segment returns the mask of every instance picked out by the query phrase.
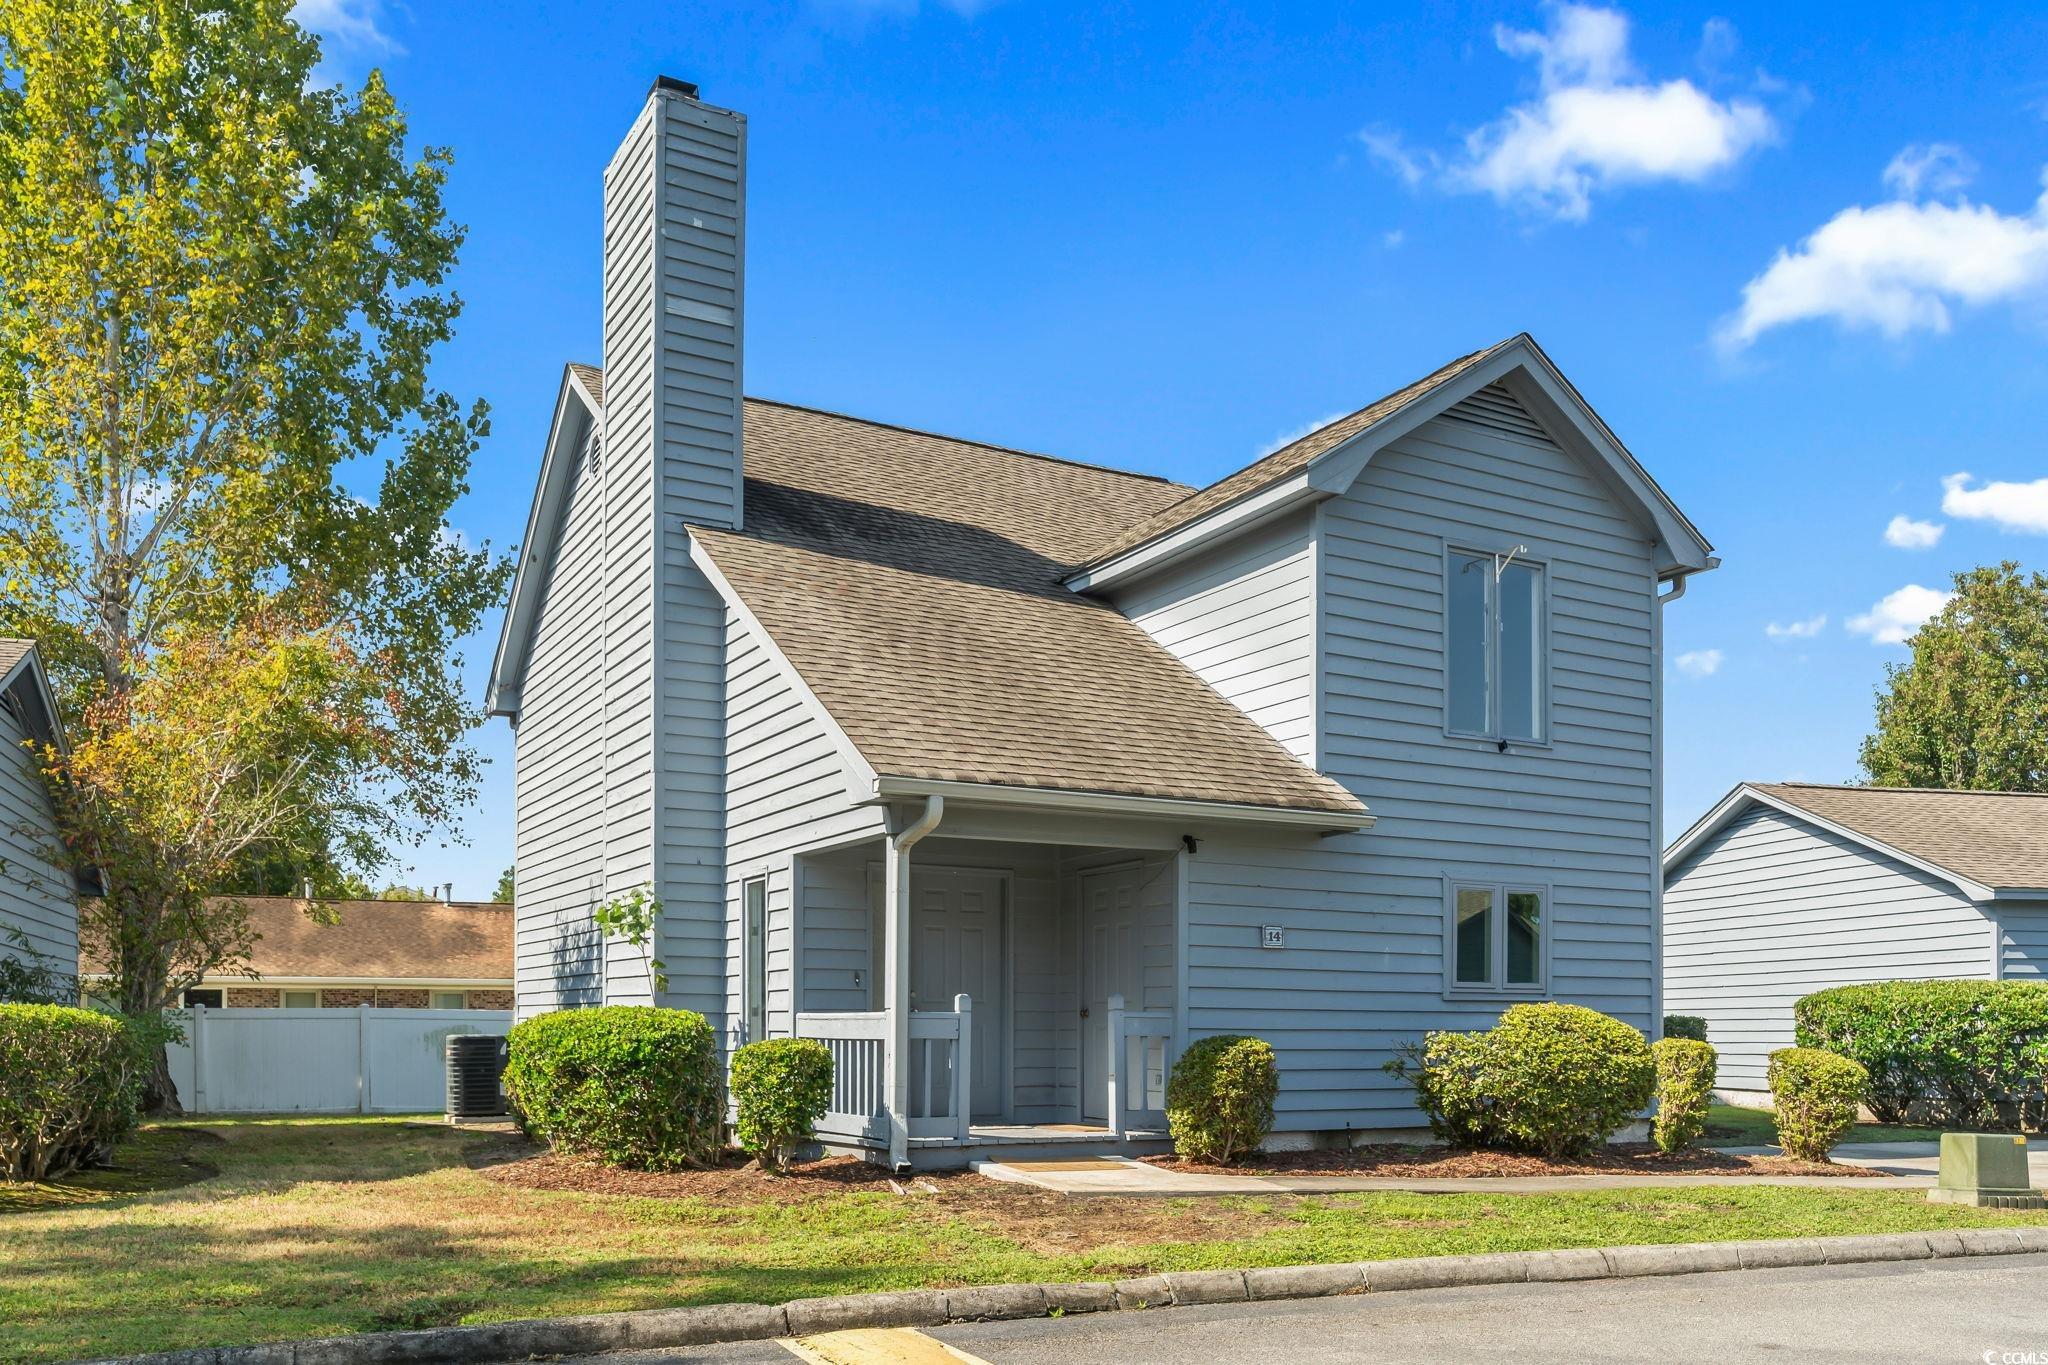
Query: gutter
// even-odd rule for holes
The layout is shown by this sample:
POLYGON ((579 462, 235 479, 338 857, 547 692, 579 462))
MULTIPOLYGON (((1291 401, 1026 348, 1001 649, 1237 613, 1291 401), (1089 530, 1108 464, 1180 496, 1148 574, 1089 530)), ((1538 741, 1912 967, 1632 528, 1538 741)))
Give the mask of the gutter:
POLYGON ((947 796, 958 800, 1029 809, 1057 809, 1076 813, 1251 823, 1309 828, 1325 833, 1347 833, 1370 829, 1378 818, 1362 806, 1355 812, 1140 796, 1102 792, 885 776, 876 778, 873 800, 947 796))

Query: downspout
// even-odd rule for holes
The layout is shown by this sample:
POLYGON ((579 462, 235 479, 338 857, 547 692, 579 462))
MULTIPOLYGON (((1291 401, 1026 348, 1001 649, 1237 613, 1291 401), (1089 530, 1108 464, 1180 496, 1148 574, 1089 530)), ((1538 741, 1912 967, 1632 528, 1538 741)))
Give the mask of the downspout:
POLYGON ((1652 619, 1652 671, 1653 705, 1651 737, 1651 781, 1653 786, 1651 808, 1651 942, 1652 948, 1649 1037, 1654 1041, 1663 1037, 1664 997, 1664 887, 1663 859, 1664 847, 1664 607, 1686 595, 1690 573, 1679 573, 1672 578, 1670 592, 1658 592, 1653 582, 1654 609, 1652 619))
POLYGON ((926 796, 922 813, 906 827, 889 836, 885 875, 885 996, 890 1038, 884 1054, 884 1089, 889 1121, 889 1159, 892 1169, 900 1172, 908 1168, 908 1066, 910 1042, 910 936, 908 930, 910 867, 911 850, 938 826, 944 814, 944 796, 926 796))

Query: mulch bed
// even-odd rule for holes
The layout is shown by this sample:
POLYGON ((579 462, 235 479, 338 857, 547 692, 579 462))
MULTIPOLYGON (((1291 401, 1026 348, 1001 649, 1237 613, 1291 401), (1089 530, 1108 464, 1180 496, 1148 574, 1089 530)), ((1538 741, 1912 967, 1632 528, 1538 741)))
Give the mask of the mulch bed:
POLYGON ((1868 1168, 1801 1161, 1783 1157, 1742 1155, 1697 1148, 1670 1155, 1646 1143, 1614 1144, 1579 1158, 1557 1159, 1498 1152, 1383 1144, 1342 1149, 1259 1154, 1229 1168, 1197 1163, 1170 1156, 1144 1158, 1167 1169, 1205 1173, 1242 1174, 1374 1176, 1405 1178, 1523 1177, 1569 1175, 1677 1175, 1865 1176, 1886 1174, 1868 1168))
MULTIPOLYGON (((727 1153, 714 1168, 670 1171, 638 1171, 610 1167, 595 1159, 550 1151, 516 1136, 471 1145, 464 1153, 468 1164, 490 1180, 513 1187, 636 1197, 795 1202, 821 1195, 893 1190, 888 1171, 855 1157, 839 1156, 794 1165, 786 1174, 771 1173, 739 1153, 727 1153)), ((898 1190, 914 1183, 958 1178, 950 1175, 919 1175, 894 1182, 898 1190)))

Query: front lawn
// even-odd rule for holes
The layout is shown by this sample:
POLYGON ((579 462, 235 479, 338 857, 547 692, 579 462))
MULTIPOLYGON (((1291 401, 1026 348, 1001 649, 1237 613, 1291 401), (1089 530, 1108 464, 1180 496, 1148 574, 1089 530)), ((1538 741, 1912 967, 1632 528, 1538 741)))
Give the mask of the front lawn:
POLYGON ((509 1139, 456 1132, 436 1124, 354 1119, 185 1123, 152 1127, 120 1154, 126 1170, 59 1187, 16 1187, 0 1197, 0 1359, 43 1360, 557 1314, 1015 1280, 1108 1278, 1151 1270, 1336 1261, 1450 1253, 2048 1222, 2048 1216, 1928 1204, 1921 1192, 1749 1186, 1513 1194, 1276 1196, 1209 1199, 1070 1198, 963 1175, 916 1182, 902 1195, 871 1178, 777 1182, 755 1174, 566 1181, 509 1139))
MULTIPOLYGON (((1715 1103, 1709 1109, 1705 1142, 1719 1146, 1748 1146, 1777 1145, 1777 1136, 1773 1111, 1715 1103)), ((1858 1122, 1842 1140, 1847 1143, 1884 1142, 1938 1142, 1942 1129, 1935 1127, 1906 1126, 1858 1122)))

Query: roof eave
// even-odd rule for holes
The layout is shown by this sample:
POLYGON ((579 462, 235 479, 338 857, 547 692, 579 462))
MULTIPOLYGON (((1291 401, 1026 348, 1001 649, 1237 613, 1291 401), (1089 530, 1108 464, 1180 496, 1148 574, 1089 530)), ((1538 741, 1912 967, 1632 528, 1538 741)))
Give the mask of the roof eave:
POLYGON ((566 496, 569 459, 562 452, 563 437, 581 421, 596 422, 601 415, 595 399, 570 366, 565 365, 515 574, 493 660, 485 703, 486 714, 517 719, 526 658, 545 585, 547 564, 552 560, 562 498, 566 496))
POLYGON ((1178 818, 1203 823, 1261 824, 1327 833, 1350 833, 1370 829, 1377 819, 1361 802, 1353 811, 1240 803, 914 777, 881 775, 874 780, 874 796, 880 800, 945 796, 948 800, 1027 809, 1058 810, 1073 813, 1178 818))
POLYGON ((1377 451, 1434 417, 1454 402, 1487 385, 1520 375, 1528 377, 1517 396, 1548 410, 1554 425, 1562 426, 1584 446, 1578 453, 1608 468, 1617 490, 1633 502, 1657 531, 1658 575, 1663 578, 1710 570, 1720 564, 1710 545, 1528 334, 1523 332, 1490 348, 1479 361, 1417 392, 1398 407, 1311 460, 1304 469, 1111 556, 1082 565, 1063 580, 1075 592, 1098 590, 1129 580, 1242 531, 1294 506, 1345 493, 1377 451))
POLYGON ((1665 851, 1660 869, 1667 882, 1673 869, 1683 863, 1711 837, 1752 805, 1766 806, 1856 844, 1892 858, 1951 885, 1972 902, 2027 898, 2021 889, 1995 889, 1965 875, 1821 815, 1805 807, 1763 791, 1748 783, 1739 784, 1665 851))

